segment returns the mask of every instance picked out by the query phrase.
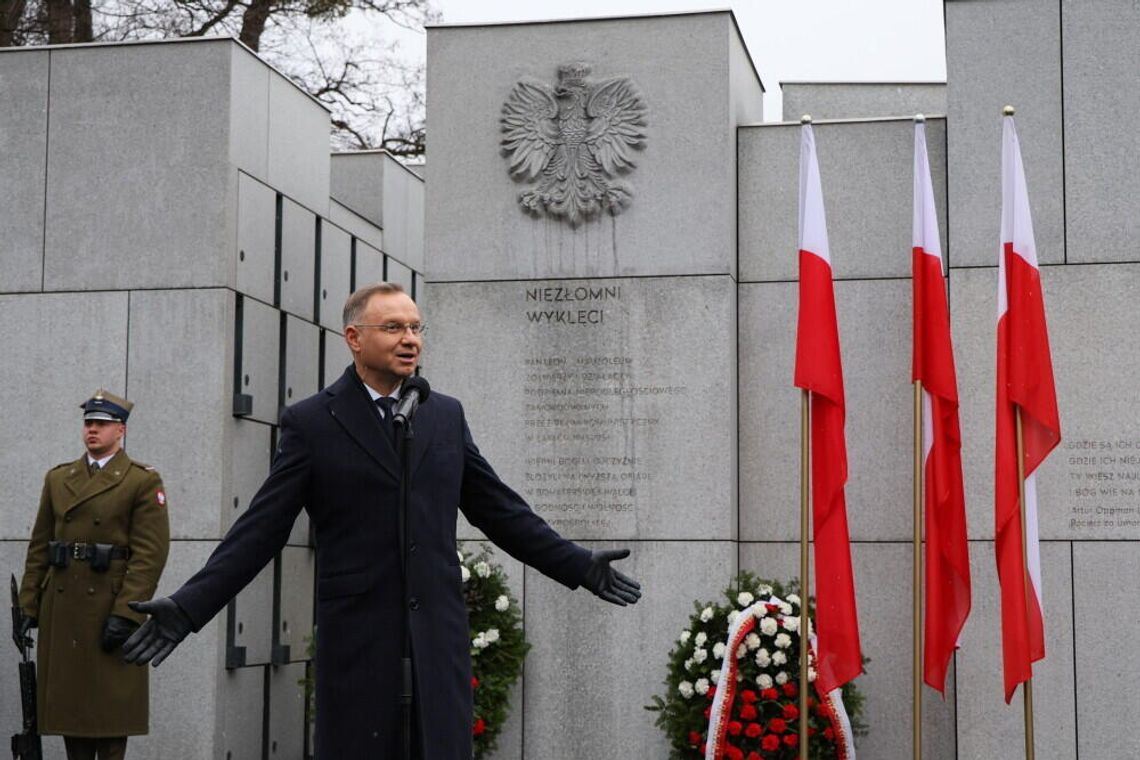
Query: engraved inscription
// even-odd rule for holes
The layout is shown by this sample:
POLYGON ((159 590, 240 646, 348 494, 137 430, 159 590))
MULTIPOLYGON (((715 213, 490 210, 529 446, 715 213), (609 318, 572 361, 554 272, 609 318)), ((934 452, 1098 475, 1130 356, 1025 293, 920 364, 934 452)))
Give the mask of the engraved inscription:
POLYGON ((1067 467, 1070 502, 1069 530, 1075 533, 1087 532, 1102 536, 1111 536, 1117 534, 1133 535, 1140 527, 1140 501, 1136 498, 1140 487, 1140 438, 1121 437, 1113 440, 1083 440, 1067 441, 1062 444, 1067 467))

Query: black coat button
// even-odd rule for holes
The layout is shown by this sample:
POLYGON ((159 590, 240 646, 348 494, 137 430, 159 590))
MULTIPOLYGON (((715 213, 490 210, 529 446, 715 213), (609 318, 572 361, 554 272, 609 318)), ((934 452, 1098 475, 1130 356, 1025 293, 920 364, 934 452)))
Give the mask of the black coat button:
POLYGON ((412 597, 409 602, 409 608, 414 611, 418 610, 420 605, 418 599, 414 597, 412 597))

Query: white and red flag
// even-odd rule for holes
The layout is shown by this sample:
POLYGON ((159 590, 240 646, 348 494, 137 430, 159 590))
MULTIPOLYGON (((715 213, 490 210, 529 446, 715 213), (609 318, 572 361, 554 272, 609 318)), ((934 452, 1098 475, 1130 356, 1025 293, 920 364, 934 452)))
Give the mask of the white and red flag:
POLYGON ((922 429, 926 553, 923 681, 943 694, 949 661, 958 644, 959 636, 971 606, 971 588, 961 458, 961 440, 958 411, 959 406, 941 247, 923 122, 915 123, 913 207, 913 348, 912 381, 922 382, 922 429))
POLYGON ((1032 677, 1032 663, 1044 657, 1044 630, 1035 471, 1060 440, 1060 428, 1041 282, 1023 167, 1013 116, 1003 118, 1001 249, 999 253, 997 326, 995 494, 995 547, 1000 585, 1005 698, 1008 704, 1017 686, 1032 677), (1021 415, 1024 465, 1025 525, 1022 529, 1015 419, 1019 410, 1021 415))
POLYGON ((817 692, 825 694, 857 677, 863 670, 844 491, 847 475, 845 432, 845 403, 839 337, 821 184, 811 124, 803 124, 801 134, 799 218, 799 302, 794 385, 810 392, 811 444, 811 480, 816 588, 816 628, 818 636, 817 692))

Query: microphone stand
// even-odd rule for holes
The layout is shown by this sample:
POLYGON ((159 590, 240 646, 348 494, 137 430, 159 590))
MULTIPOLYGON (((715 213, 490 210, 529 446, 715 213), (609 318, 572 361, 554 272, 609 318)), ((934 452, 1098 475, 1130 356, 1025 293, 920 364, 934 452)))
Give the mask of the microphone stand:
POLYGON ((401 709, 401 756, 403 760, 411 760, 412 724, 412 712, 414 701, 411 626, 412 600, 408 600, 409 582, 408 574, 410 494, 411 486, 411 443, 415 436, 410 418, 394 424, 397 447, 401 463, 398 514, 398 528, 403 591, 402 598, 409 608, 405 611, 401 668, 401 688, 399 698, 401 709))

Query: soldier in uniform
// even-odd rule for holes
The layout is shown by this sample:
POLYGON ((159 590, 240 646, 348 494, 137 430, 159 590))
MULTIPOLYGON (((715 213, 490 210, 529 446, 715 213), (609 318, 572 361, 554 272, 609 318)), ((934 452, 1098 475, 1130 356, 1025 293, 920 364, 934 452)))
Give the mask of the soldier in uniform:
POLYGON ((122 661, 121 645, 146 617, 128 608, 127 601, 152 598, 168 555, 169 533, 165 491, 159 474, 152 467, 131 460, 121 447, 132 403, 101 389, 82 405, 85 452, 78 460, 56 466, 47 473, 30 542, 20 592, 20 605, 26 618, 25 628, 39 627, 37 708, 40 734, 63 736, 69 760, 123 759, 128 736, 148 733, 149 699, 147 671, 122 661))

